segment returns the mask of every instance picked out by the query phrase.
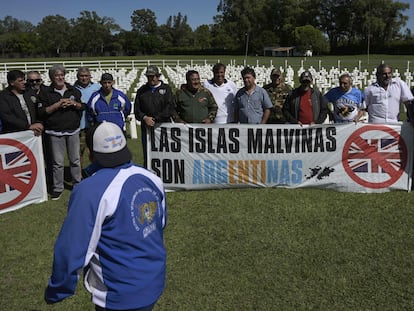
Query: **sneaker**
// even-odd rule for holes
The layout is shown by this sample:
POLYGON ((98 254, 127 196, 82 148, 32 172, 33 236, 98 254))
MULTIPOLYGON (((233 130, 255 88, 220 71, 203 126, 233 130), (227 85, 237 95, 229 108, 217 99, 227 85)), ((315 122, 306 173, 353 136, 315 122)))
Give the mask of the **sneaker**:
POLYGON ((62 192, 57 192, 53 191, 51 194, 51 200, 59 200, 62 194, 62 192))

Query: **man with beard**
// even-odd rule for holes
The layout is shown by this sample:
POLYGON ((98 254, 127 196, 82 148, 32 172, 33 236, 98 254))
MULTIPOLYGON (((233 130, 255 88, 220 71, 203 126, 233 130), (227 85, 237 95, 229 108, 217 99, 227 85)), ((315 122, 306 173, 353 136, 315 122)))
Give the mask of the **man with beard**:
POLYGON ((26 89, 28 92, 30 88, 35 94, 35 96, 38 96, 41 90, 46 88, 46 87, 43 83, 40 72, 35 70, 31 71, 30 70, 27 74, 27 78, 26 83, 27 81, 26 89))
POLYGON ((256 75, 254 70, 249 67, 245 67, 241 72, 243 80, 245 86, 237 92, 234 101, 234 111, 235 109, 234 118, 236 123, 261 124, 266 124, 270 114, 270 110, 272 107, 272 103, 266 90, 255 84, 256 75))
POLYGON ((364 90, 365 103, 368 113, 368 123, 395 123, 399 121, 400 107, 401 103, 403 103, 407 110, 407 115, 408 119, 413 120, 412 113, 411 102, 414 98, 409 88, 405 82, 398 78, 393 78, 392 67, 386 64, 382 64, 377 67, 376 73, 377 81, 375 82, 364 90))
POLYGON ((323 96, 320 91, 315 88, 311 87, 313 79, 312 75, 308 70, 301 73, 299 78, 300 86, 294 89, 285 102, 283 109, 286 118, 289 123, 302 125, 306 124, 310 125, 317 124, 322 124, 325 120, 328 114, 327 101, 323 96))

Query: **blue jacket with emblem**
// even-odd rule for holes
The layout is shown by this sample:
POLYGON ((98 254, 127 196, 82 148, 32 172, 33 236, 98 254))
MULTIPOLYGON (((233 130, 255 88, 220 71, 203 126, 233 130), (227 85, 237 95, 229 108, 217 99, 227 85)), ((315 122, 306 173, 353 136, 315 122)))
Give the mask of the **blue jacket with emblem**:
POLYGON ((55 245, 53 269, 44 298, 50 303, 58 302, 74 294, 80 271, 84 269, 84 285, 91 294, 93 303, 104 308, 113 309, 134 309, 150 305, 158 300, 165 286, 166 261, 166 252, 163 241, 163 231, 167 219, 165 194, 162 182, 159 177, 141 167, 130 162, 115 168, 102 168, 93 175, 85 179, 75 187, 70 198, 68 212, 55 245))
POLYGON ((132 105, 130 101, 126 95, 119 90, 115 89, 112 90, 112 95, 109 103, 106 102, 105 96, 102 92, 102 88, 98 91, 93 93, 90 98, 87 104, 87 119, 91 124, 103 122, 103 121, 112 122, 118 125, 121 129, 126 130, 125 119, 130 114, 132 105))

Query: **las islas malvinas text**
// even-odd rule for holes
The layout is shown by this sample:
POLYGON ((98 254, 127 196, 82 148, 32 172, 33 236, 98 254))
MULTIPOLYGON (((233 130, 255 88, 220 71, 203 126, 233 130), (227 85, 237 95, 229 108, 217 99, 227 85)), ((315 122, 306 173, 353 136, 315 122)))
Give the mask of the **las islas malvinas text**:
POLYGON ((150 131, 149 148, 151 153, 150 160, 150 168, 168 184, 287 184, 285 185, 302 183, 303 175, 302 159, 297 154, 335 152, 337 147, 336 134, 336 127, 272 128, 225 128, 189 127, 184 129, 180 127, 163 127, 150 131), (274 155, 287 155, 296 155, 290 156, 286 159, 275 159, 274 155))

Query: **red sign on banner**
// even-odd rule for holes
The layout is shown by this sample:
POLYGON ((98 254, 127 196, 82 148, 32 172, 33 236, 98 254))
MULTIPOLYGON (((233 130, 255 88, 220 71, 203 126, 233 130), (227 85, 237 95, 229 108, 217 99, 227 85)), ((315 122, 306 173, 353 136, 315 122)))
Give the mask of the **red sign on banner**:
POLYGON ((345 170, 352 180, 365 187, 375 189, 386 188, 394 184, 403 175, 407 162, 407 148, 404 141, 396 131, 384 125, 366 126, 355 131, 348 139, 345 143, 342 153, 342 163, 345 170))
POLYGON ((25 145, 16 140, 4 138, 0 139, 0 146, 5 145, 13 147, 14 150, 9 147, 6 149, 9 151, 0 153, 0 197, 5 194, 7 194, 7 201, 0 201, 0 210, 13 206, 21 201, 30 193, 35 183, 37 176, 37 166, 36 159, 31 150, 25 145))

